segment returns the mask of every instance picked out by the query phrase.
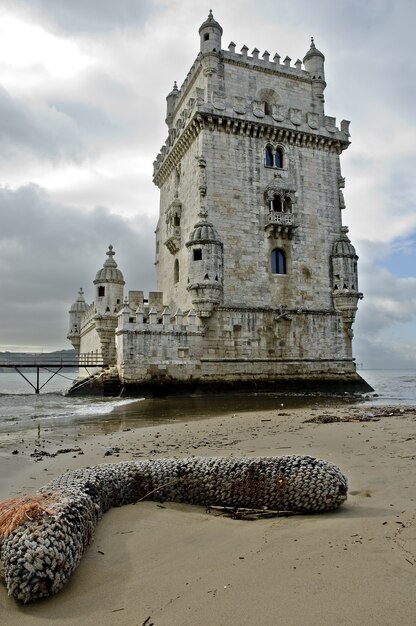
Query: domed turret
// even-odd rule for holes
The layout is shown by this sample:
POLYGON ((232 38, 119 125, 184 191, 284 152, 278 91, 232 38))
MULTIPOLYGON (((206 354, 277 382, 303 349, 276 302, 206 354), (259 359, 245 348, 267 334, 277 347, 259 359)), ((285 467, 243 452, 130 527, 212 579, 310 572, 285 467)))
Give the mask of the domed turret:
POLYGON ((194 226, 194 228, 190 235, 188 243, 185 245, 189 246, 192 244, 198 244, 202 243, 204 244, 214 242, 220 242, 219 236, 214 228, 212 223, 207 221, 205 217, 198 222, 194 226))
POLYGON ((312 81, 312 88, 314 97, 323 103, 324 99, 323 93, 326 86, 324 68, 325 57, 316 47, 313 38, 311 38, 311 43, 309 51, 306 54, 303 59, 303 63, 306 71, 310 74, 312 81))
POLYGON ((199 29, 200 39, 200 50, 202 53, 211 52, 220 52, 221 48, 221 39, 223 30, 219 23, 214 18, 211 9, 210 11, 207 20, 203 23, 199 29))
POLYGON ((334 291, 346 290, 351 291, 358 291, 357 261, 358 259, 355 249, 347 235, 348 227, 341 227, 341 235, 338 240, 334 243, 332 254, 333 280, 333 287, 334 291))
POLYGON ((223 289, 223 245, 212 223, 207 220, 207 212, 203 209, 200 213, 201 220, 196 223, 193 230, 190 234, 189 241, 185 244, 189 252, 189 272, 187 289, 191 293, 193 306, 200 317, 209 317, 212 313, 213 307, 221 302, 223 289))
POLYGON ((109 248, 106 254, 108 258, 104 263, 102 268, 97 272, 94 282, 95 285, 99 282, 113 282, 124 285, 125 283, 124 278, 122 272, 118 268, 117 264, 114 259, 115 252, 113 250, 113 246, 109 244, 109 248))
POLYGON ((172 123, 173 117, 173 113, 175 108, 176 102, 177 97, 179 92, 176 81, 175 80, 172 91, 170 92, 166 98, 167 104, 167 108, 166 117, 165 121, 170 129, 172 123))
POLYGON ((312 79, 317 80, 325 80, 324 69, 324 64, 325 58, 322 52, 320 52, 316 47, 312 36, 311 41, 310 48, 303 58, 303 63, 306 70, 312 75, 312 79))
POLYGON ((94 282, 96 286, 95 303, 97 314, 113 314, 118 312, 122 305, 123 299, 123 289, 125 282, 122 272, 118 268, 114 258, 115 253, 111 244, 106 254, 108 257, 104 263, 102 268, 97 272, 94 282))
POLYGON ((80 332, 82 323, 82 319, 86 311, 89 307, 85 301, 82 286, 78 293, 78 298, 71 306, 69 312, 69 331, 67 337, 71 342, 78 355, 79 354, 80 336, 80 332))
POLYGON ((85 301, 84 297, 83 288, 81 287, 78 293, 78 296, 76 301, 71 305, 69 313, 81 313, 85 312, 88 308, 88 304, 85 301))
POLYGON ((362 298, 362 294, 358 290, 358 283, 357 264, 358 258, 355 249, 347 235, 348 227, 341 227, 341 235, 333 245, 332 258, 333 290, 334 307, 345 316, 345 321, 350 324, 354 321, 358 300, 362 298))

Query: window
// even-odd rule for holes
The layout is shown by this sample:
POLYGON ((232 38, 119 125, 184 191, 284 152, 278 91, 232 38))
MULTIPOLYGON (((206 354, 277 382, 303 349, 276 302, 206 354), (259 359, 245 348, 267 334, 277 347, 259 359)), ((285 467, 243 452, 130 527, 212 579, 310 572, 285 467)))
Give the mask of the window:
POLYGON ((176 259, 174 263, 174 282, 175 284, 179 282, 179 261, 176 259))
POLYGON ((204 41, 210 40, 209 39, 209 33, 205 33, 207 34, 204 34, 204 41))
POLYGON ((271 146, 266 146, 265 153, 265 166, 273 167, 273 152, 271 146))
POLYGON ((272 250, 271 257, 271 270, 273 274, 286 274, 286 260, 284 252, 280 249, 276 248, 276 249, 272 250))
POLYGON ((193 250, 193 260, 196 261, 202 260, 202 249, 197 248, 193 250))
POLYGON ((282 170, 284 163, 284 150, 280 147, 275 148, 268 144, 265 148, 265 156, 264 154, 265 162, 265 167, 274 167, 282 170))
POLYGON ((281 197, 278 195, 277 195, 273 197, 272 204, 272 210, 276 212, 282 212, 282 204, 281 197))
POLYGON ((98 296, 101 297, 105 296, 105 287, 103 286, 99 286, 98 289, 98 296))
POLYGON ((264 109, 265 115, 271 115, 271 106, 268 102, 264 102, 264 109))
POLYGON ((178 214, 175 214, 173 222, 174 226, 176 227, 180 226, 180 216, 179 218, 178 214))

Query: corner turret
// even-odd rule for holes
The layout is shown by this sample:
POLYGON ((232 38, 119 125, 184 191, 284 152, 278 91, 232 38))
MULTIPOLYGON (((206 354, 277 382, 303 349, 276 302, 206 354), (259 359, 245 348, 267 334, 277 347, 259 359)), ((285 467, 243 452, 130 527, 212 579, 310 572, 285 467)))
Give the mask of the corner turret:
POLYGON ((166 98, 167 104, 167 108, 166 117, 165 121, 168 127, 171 128, 173 119, 173 116, 176 104, 176 100, 179 93, 176 80, 174 83, 173 88, 166 98))
POLYGON ((334 244, 332 254, 332 267, 333 299, 335 309, 342 315, 343 321, 352 335, 351 326, 354 321, 358 302, 364 296, 358 290, 358 285, 357 264, 358 258, 355 249, 347 235, 348 227, 341 227, 341 237, 334 244))
POLYGON ((326 87, 324 67, 325 57, 316 47, 312 36, 309 50, 303 58, 303 63, 306 71, 310 74, 312 82, 312 90, 313 96, 317 103, 321 103, 322 109, 323 110, 324 97, 323 93, 326 87))
POLYGON ((85 301, 82 286, 78 293, 78 298, 71 306, 69 312, 69 330, 67 337, 72 344, 78 356, 79 355, 80 343, 80 332, 82 323, 82 319, 86 311, 89 307, 85 301))
POLYGON ((125 282, 122 272, 118 269, 117 264, 114 259, 115 252, 113 250, 113 246, 109 244, 109 248, 106 254, 108 257, 103 266, 97 273, 94 282, 96 289, 94 301, 97 315, 114 314, 119 312, 123 302, 123 289, 125 282))
POLYGON ((201 218, 195 225, 186 244, 189 252, 189 273, 187 290, 191 293, 192 303, 199 317, 210 317, 215 305, 221 304, 223 292, 223 245, 212 223, 207 220, 207 211, 203 209, 199 214, 201 218))
POLYGON ((203 23, 199 29, 200 39, 200 49, 201 53, 217 52, 221 52, 221 39, 223 32, 223 30, 219 23, 213 18, 212 10, 210 10, 207 20, 203 23))

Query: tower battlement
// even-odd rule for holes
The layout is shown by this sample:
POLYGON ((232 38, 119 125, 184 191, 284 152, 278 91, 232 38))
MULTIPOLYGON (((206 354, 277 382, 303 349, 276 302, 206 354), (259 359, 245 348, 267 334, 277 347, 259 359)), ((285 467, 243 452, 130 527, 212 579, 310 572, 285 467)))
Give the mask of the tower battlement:
POLYGON ((294 65, 287 55, 282 63, 280 55, 275 53, 272 60, 267 50, 261 55, 256 47, 249 56, 248 47, 244 45, 239 53, 235 51, 236 44, 232 41, 226 50, 220 49, 222 29, 210 13, 209 19, 200 27, 201 49, 179 90, 176 84, 167 97, 167 110, 166 121, 169 130, 166 140, 154 162, 154 180, 157 185, 163 180, 165 172, 160 173, 162 166, 171 158, 175 163, 187 146, 200 131, 203 125, 208 126, 216 124, 219 129, 228 132, 246 133, 268 139, 276 133, 276 129, 294 137, 296 142, 307 142, 326 149, 330 147, 340 152, 349 146, 349 121, 343 119, 338 127, 335 117, 326 115, 324 108, 324 91, 326 87, 324 68, 324 55, 317 49, 313 40, 302 61, 298 58, 294 65), (201 38, 207 35, 212 38, 205 41, 201 38))

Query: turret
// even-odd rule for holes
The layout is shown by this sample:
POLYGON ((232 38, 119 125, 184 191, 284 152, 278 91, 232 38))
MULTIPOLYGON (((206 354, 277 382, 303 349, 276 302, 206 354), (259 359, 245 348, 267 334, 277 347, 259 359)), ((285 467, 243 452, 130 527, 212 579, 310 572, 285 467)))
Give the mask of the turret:
POLYGON ((189 272, 187 288, 191 295, 192 303, 198 316, 203 317, 211 316, 214 306, 221 303, 223 292, 223 245, 211 222, 207 221, 207 213, 204 209, 200 211, 201 220, 196 223, 187 243, 189 258, 189 272))
POLYGON ((106 254, 108 257, 104 263, 102 268, 97 272, 94 282, 95 288, 95 294, 94 301, 97 315, 115 314, 119 311, 123 304, 123 288, 125 283, 122 272, 118 268, 114 258, 115 253, 111 244, 106 254))
POLYGON ((85 301, 82 286, 79 291, 77 300, 71 305, 69 312, 69 331, 67 337, 72 344, 78 355, 79 355, 80 339, 80 333, 83 316, 88 308, 88 305, 85 301))
POLYGON ((323 114, 324 91, 326 86, 324 68, 325 56, 316 48, 313 37, 311 39, 311 43, 309 51, 306 54, 303 59, 304 68, 310 74, 312 82, 312 91, 314 99, 321 104, 323 114))
POLYGON ((207 20, 203 23, 199 29, 200 39, 200 49, 201 53, 220 52, 221 48, 221 37, 223 33, 223 30, 219 23, 215 21, 211 9, 207 20))
POLYGON ((358 290, 357 257, 355 249, 347 235, 348 227, 342 227, 339 239, 334 243, 332 255, 332 268, 333 298, 335 309, 342 314, 344 323, 350 328, 355 318, 358 300, 362 298, 362 294, 358 290))
POLYGON ((167 104, 167 108, 166 117, 165 121, 169 128, 172 126, 173 116, 176 104, 176 100, 179 92, 176 81, 175 80, 172 91, 170 92, 166 98, 167 104))

